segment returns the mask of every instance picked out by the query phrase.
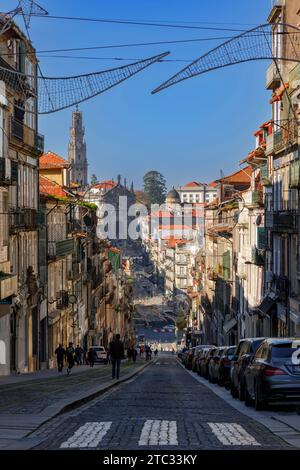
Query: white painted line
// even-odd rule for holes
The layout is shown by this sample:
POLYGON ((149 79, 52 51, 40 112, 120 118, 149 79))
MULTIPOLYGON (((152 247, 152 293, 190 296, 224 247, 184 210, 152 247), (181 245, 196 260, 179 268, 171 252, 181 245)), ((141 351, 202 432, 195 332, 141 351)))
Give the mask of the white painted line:
POLYGON ((154 446, 171 445, 178 446, 177 429, 177 425, 176 421, 158 420, 147 420, 143 426, 138 444, 141 446, 154 446))
POLYGON ((236 423, 207 423, 210 428, 219 441, 224 445, 247 446, 260 446, 261 444, 252 436, 240 425, 236 423))
POLYGON ((82 426, 66 441, 61 444, 60 448, 82 448, 90 447, 88 448, 96 447, 107 433, 112 425, 112 422, 87 422, 82 426))

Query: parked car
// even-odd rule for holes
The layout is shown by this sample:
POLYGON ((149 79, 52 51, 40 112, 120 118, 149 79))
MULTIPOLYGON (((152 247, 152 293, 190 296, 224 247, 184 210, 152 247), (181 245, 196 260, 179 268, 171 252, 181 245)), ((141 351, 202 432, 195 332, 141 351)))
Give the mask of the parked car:
POLYGON ((236 350, 236 346, 228 346, 226 347, 225 347, 219 361, 218 374, 217 382, 220 386, 224 386, 226 387, 230 386, 230 371, 232 363, 232 361, 235 355, 236 350))
POLYGON ((107 364, 108 360, 107 359, 107 352, 104 347, 105 346, 93 346, 91 347, 95 352, 95 362, 99 362, 102 363, 107 364))
POLYGON ((183 355, 184 355, 187 350, 188 352, 188 348, 183 348, 179 349, 179 350, 177 355, 179 359, 183 362, 183 355))
POLYGON ((189 349, 185 355, 184 360, 184 364, 187 369, 190 370, 192 369, 192 363, 194 355, 195 349, 195 347, 193 347, 189 349))
POLYGON ((224 348, 225 347, 218 347, 213 350, 213 351, 208 363, 208 378, 209 382, 213 383, 217 382, 218 378, 219 366, 220 358, 223 352, 224 348))
POLYGON ((203 349, 207 347, 211 347, 211 345, 197 345, 195 348, 194 355, 192 363, 192 371, 194 372, 198 372, 198 364, 199 358, 201 354, 203 349))
POLYGON ((216 346, 212 346, 206 354, 205 356, 203 368, 202 367, 203 372, 203 376, 204 378, 209 379, 209 364, 211 359, 215 352, 215 351, 217 348, 216 346))
POLYGON ((257 350, 251 362, 246 369, 245 374, 245 402, 247 406, 254 402, 255 410, 263 410, 267 404, 280 404, 284 403, 300 407, 300 363, 293 363, 293 355, 299 349, 298 357, 300 360, 300 339, 292 338, 268 338, 263 341, 257 350))
POLYGON ((242 402, 245 397, 245 371, 250 362, 257 350, 260 345, 265 338, 249 338, 240 340, 236 350, 236 354, 232 360, 231 375, 231 393, 234 398, 239 398, 242 402))
POLYGON ((197 362, 197 372, 203 377, 205 377, 206 369, 206 361, 207 355, 209 352, 212 346, 207 346, 209 347, 205 347, 202 349, 197 362))

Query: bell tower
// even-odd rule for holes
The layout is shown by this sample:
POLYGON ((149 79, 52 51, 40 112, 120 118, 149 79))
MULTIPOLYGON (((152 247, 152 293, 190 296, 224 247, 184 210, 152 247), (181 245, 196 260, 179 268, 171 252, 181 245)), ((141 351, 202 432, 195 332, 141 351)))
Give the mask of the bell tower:
POLYGON ((68 148, 68 160, 71 165, 70 170, 70 182, 79 184, 80 188, 85 188, 88 183, 88 167, 86 153, 86 144, 84 138, 85 130, 83 126, 82 112, 78 110, 78 105, 76 109, 72 114, 72 126, 70 129, 70 138, 68 148))

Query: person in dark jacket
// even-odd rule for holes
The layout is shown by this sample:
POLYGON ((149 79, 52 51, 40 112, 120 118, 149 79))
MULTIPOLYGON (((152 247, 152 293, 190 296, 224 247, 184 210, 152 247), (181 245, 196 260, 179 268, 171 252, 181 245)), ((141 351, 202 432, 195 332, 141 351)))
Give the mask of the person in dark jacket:
POLYGON ((97 355, 95 350, 93 348, 89 348, 88 355, 88 362, 91 368, 92 366, 93 368, 96 358, 97 360, 97 355))
POLYGON ((72 367, 74 366, 75 360, 75 350, 72 342, 69 342, 69 345, 67 349, 66 350, 66 359, 68 363, 67 374, 70 375, 72 367))
POLYGON ((66 352, 64 348, 63 348, 61 344, 60 343, 58 347, 55 351, 56 356, 57 358, 57 362, 58 372, 62 372, 64 363, 64 359, 66 352))
POLYGON ((120 335, 118 334, 117 333, 115 339, 111 342, 109 346, 109 350, 112 366, 112 378, 115 379, 115 378, 119 379, 121 359, 125 358, 124 357, 124 345, 122 341, 120 339, 120 335))

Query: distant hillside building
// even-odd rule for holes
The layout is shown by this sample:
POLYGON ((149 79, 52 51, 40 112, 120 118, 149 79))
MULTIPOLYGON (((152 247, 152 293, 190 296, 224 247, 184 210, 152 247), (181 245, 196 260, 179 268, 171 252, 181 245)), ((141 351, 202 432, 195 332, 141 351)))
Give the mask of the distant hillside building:
POLYGON ((70 171, 70 182, 79 184, 81 188, 87 187, 88 183, 88 166, 86 154, 86 144, 84 139, 85 129, 83 126, 82 112, 77 109, 72 114, 72 126, 70 129, 70 139, 68 147, 68 160, 71 166, 70 171))
POLYGON ((216 187, 212 184, 205 184, 194 181, 192 181, 183 186, 177 188, 182 203, 197 204, 203 204, 212 202, 217 195, 216 187))

